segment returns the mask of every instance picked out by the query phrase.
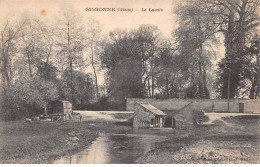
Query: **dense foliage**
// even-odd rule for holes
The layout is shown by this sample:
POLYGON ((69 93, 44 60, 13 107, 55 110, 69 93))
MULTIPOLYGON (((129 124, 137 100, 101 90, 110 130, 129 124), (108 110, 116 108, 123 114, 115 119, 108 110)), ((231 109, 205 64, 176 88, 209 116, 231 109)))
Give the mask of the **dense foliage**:
POLYGON ((117 29, 109 32, 109 36, 102 35, 102 24, 91 18, 85 25, 77 12, 72 10, 63 10, 53 19, 48 21, 33 17, 29 14, 24 14, 12 21, 4 21, 1 28, 0 45, 1 52, 0 67, 1 72, 0 117, 9 120, 35 115, 42 113, 49 101, 60 99, 70 101, 75 109, 112 110, 125 110, 125 98, 224 98, 239 98, 243 97, 258 98, 260 89, 259 53, 260 49, 259 27, 259 0, 187 0, 175 3, 173 12, 178 19, 176 28, 172 31, 172 37, 165 38, 157 26, 146 24, 129 31, 117 29), (225 54, 221 59, 216 51, 221 42, 225 44, 225 54), (213 61, 218 60, 218 69, 214 71, 213 61), (99 84, 104 76, 105 83, 99 84))

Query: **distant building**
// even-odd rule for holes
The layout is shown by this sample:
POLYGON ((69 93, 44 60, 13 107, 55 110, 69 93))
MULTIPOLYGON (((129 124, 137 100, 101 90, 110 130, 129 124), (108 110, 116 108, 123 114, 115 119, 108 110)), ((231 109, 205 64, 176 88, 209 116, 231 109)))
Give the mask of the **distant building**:
POLYGON ((135 110, 133 124, 134 127, 163 127, 163 125, 165 113, 164 113, 153 106, 149 104, 143 103, 139 103, 135 104, 135 110))
MULTIPOLYGON (((228 106, 228 101, 223 99, 167 99, 163 100, 159 99, 141 99, 134 98, 130 99, 127 99, 127 111, 135 111, 134 116, 133 127, 140 128, 166 127, 190 129, 194 126, 193 125, 198 123, 204 115, 204 111, 207 112, 227 112, 228 106)), ((229 103, 230 112, 245 113, 255 113, 260 114, 260 99, 231 99, 229 103)))
POLYGON ((62 121, 68 120, 72 118, 72 105, 69 101, 59 100, 55 100, 57 101, 52 101, 48 103, 48 105, 46 113, 48 115, 51 117, 52 121, 59 120, 64 120, 62 121))

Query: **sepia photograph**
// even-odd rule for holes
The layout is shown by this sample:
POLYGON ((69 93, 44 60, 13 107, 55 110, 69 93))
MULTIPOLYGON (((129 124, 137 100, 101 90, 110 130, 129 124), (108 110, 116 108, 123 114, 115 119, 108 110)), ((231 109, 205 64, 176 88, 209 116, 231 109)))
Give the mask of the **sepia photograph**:
POLYGON ((4 164, 150 164, 260 164, 260 0, 54 0, 0 0, 0 166, 4 164))

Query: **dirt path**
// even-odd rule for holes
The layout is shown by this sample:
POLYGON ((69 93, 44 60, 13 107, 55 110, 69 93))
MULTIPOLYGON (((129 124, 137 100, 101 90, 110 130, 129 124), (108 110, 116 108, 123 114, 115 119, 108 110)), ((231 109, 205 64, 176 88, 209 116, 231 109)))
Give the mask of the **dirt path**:
POLYGON ((116 118, 116 115, 123 114, 130 115, 134 113, 135 112, 118 111, 86 111, 80 110, 76 110, 72 112, 78 113, 82 116, 82 120, 92 121, 96 120, 100 120, 112 122, 125 122, 129 119, 126 119, 116 118))
POLYGON ((179 163, 183 164, 198 163, 216 163, 220 164, 227 163, 260 163, 260 136, 259 132, 260 128, 260 124, 259 116, 255 114, 220 113, 206 113, 205 115, 209 117, 209 121, 205 124, 194 128, 190 134, 190 136, 179 138, 179 135, 174 136, 173 138, 162 143, 157 143, 156 149, 141 157, 138 161, 140 163, 179 163))
POLYGON ((239 116, 258 116, 259 114, 243 113, 205 113, 205 117, 206 115, 209 119, 209 121, 203 123, 204 125, 208 125, 213 124, 218 121, 219 121, 225 124, 226 126, 234 128, 238 128, 242 129, 245 128, 245 127, 241 125, 237 125, 237 124, 235 125, 224 120, 223 118, 227 118, 239 116))

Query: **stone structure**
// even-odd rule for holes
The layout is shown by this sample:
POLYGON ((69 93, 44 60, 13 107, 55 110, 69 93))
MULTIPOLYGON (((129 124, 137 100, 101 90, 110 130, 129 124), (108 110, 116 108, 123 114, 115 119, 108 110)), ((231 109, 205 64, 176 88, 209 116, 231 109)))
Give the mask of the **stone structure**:
MULTIPOLYGON (((154 99, 138 99, 127 99, 127 111, 135 111, 133 126, 138 128, 153 127, 169 127, 181 129, 192 129, 194 124, 199 124, 201 120, 204 116, 204 112, 227 112, 228 106, 227 100, 223 100, 203 99, 200 100, 196 99, 168 99, 164 100, 154 99)), ((230 112, 256 113, 260 113, 260 99, 253 100, 237 99, 233 99, 235 100, 230 100, 229 104, 230 112)))
MULTIPOLYGON (((131 99, 127 99, 127 111, 134 111, 134 105, 136 102, 143 103, 148 103, 163 111, 174 111, 179 110, 187 105, 192 102, 193 102, 193 109, 196 110, 203 110, 207 112, 227 112, 228 110, 228 100, 224 99, 167 99, 163 100, 159 99, 147 99, 129 98, 131 99)), ((231 99, 229 103, 230 112, 234 112, 253 113, 260 113, 260 99, 231 99)))
POLYGON ((59 100, 55 100, 57 101, 53 101, 49 102, 46 111, 46 115, 52 116, 51 117, 52 121, 57 120, 68 120, 72 118, 72 105, 69 101, 59 100))
POLYGON ((133 127, 140 128, 157 127, 163 127, 164 119, 165 114, 164 113, 153 106, 149 104, 145 103, 135 103, 135 110, 133 123, 133 127))

